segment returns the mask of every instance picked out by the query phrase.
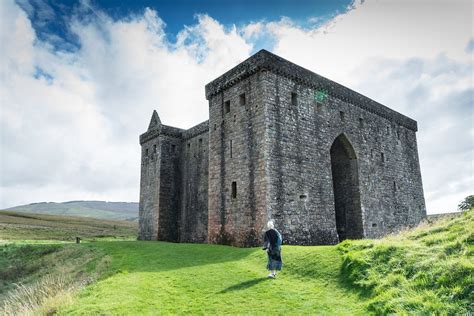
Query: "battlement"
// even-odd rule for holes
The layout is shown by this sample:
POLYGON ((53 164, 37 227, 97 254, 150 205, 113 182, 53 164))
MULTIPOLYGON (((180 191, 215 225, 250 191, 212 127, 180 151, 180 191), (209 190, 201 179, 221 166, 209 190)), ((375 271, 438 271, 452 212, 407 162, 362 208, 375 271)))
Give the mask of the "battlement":
POLYGON ((365 96, 326 78, 282 58, 265 50, 260 51, 205 86, 205 93, 207 99, 234 85, 244 79, 261 70, 266 70, 290 79, 298 83, 329 95, 359 107, 386 119, 391 120, 413 131, 417 132, 417 122, 410 118, 383 105, 365 96))

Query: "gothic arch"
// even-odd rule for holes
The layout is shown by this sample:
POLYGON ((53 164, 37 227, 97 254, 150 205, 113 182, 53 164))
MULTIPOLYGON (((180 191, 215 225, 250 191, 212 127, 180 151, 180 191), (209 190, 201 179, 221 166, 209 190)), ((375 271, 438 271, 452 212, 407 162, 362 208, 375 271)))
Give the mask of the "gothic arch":
POLYGON ((342 133, 335 139, 330 148, 332 181, 333 187, 335 212, 337 233, 340 241, 347 239, 354 239, 363 238, 364 234, 363 230, 358 170, 358 161, 357 156, 353 147, 346 135, 342 133))

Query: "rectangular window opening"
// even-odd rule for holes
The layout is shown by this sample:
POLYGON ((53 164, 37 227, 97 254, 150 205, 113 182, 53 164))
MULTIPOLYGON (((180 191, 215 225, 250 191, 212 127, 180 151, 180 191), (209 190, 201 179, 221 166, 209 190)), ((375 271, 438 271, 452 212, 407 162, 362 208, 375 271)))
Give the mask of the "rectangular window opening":
POLYGON ((339 112, 341 121, 343 121, 345 118, 345 113, 342 111, 339 112))
POLYGON ((191 145, 189 142, 187 145, 188 149, 190 149, 191 145))
POLYGON ((381 154, 381 161, 384 162, 385 162, 385 159, 383 151, 381 154))
POLYGON ((171 147, 172 149, 172 153, 176 153, 176 145, 173 144, 171 147))
POLYGON ((239 102, 241 106, 247 105, 246 104, 246 98, 245 93, 244 93, 240 95, 239 98, 239 102))
POLYGON ((148 148, 146 148, 145 151, 145 157, 148 157, 149 153, 148 148))
POLYGON ((153 153, 156 154, 157 152, 157 146, 155 143, 153 146, 153 153))
POLYGON ((201 137, 199 140, 199 148, 203 147, 202 146, 203 141, 201 137))
POLYGON ((293 106, 297 106, 297 94, 295 93, 291 93, 291 103, 293 106))
POLYGON ((359 118, 359 127, 363 127, 364 126, 364 122, 363 118, 359 118))
POLYGON ((232 158, 233 154, 233 148, 232 147, 233 143, 232 145, 232 140, 229 141, 230 154, 230 158, 232 158))
POLYGON ((228 102, 227 100, 224 104, 224 111, 226 114, 230 112, 230 99, 228 102))
POLYGON ((232 186, 231 195, 232 199, 236 199, 237 197, 237 184, 236 182, 232 182, 232 186))

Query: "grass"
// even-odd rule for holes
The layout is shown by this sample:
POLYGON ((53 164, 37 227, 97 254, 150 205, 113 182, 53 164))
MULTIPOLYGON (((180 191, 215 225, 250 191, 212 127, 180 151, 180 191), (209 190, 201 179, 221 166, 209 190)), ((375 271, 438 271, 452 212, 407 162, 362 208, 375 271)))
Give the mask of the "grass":
POLYGON ((107 270, 110 259, 98 250, 84 247, 79 245, 41 244, 28 245, 11 243, 0 246, 0 315, 24 315, 34 313, 43 315, 55 313, 58 306, 70 303, 75 293, 87 285, 97 280, 102 273, 107 270))
POLYGON ((369 310, 377 314, 426 314, 457 315, 474 313, 474 209, 455 217, 442 218, 431 224, 425 224, 413 230, 379 240, 344 241, 338 248, 344 253, 343 273, 345 277, 358 287, 370 293, 371 298, 367 305, 369 310))
POLYGON ((274 280, 266 278, 266 254, 258 248, 243 249, 224 246, 195 244, 176 244, 160 242, 98 242, 84 245, 89 248, 99 249, 113 257, 108 277, 84 290, 72 304, 60 310, 59 314, 69 315, 104 314, 258 314, 276 313, 305 314, 358 315, 367 314, 361 290, 355 289, 341 279, 342 258, 334 246, 305 247, 291 246, 284 247, 284 271, 274 280))
MULTIPOLYGON (((0 307, 3 301, 3 314, 24 314, 29 313, 69 315, 216 314, 269 314, 378 315, 396 314, 401 315, 453 315, 474 313, 474 271, 474 209, 459 216, 445 217, 411 230, 378 240, 346 241, 337 246, 283 246, 284 269, 275 280, 266 278, 266 255, 260 248, 235 248, 226 246, 199 244, 178 244, 159 242, 108 240, 101 239, 104 223, 82 224, 49 220, 44 224, 66 231, 67 226, 89 225, 90 239, 99 241, 79 244, 39 241, 35 243, 20 241, 0 245, 0 307)), ((15 225, 8 225, 3 234, 9 238, 21 236, 26 239, 34 239, 26 230, 21 234, 15 232, 15 225)), ((42 235, 62 239, 64 234, 49 233, 42 235)))
POLYGON ((0 211, 0 244, 2 241, 21 240, 56 240, 73 241, 77 235, 83 239, 94 239, 107 237, 112 238, 131 238, 135 239, 137 235, 137 223, 129 221, 109 221, 90 218, 37 214, 32 214, 7 211, 0 211))

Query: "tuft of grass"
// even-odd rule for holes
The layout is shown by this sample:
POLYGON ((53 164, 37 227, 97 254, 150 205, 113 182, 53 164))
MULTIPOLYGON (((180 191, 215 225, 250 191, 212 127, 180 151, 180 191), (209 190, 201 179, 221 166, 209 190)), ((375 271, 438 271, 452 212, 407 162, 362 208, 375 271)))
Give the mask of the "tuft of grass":
POLYGON ((432 223, 425 223, 414 229, 378 240, 343 241, 338 247, 343 254, 342 273, 351 282, 371 295, 368 304, 369 310, 377 314, 465 314, 474 312, 474 262, 473 258, 474 248, 474 209, 456 217, 442 218, 432 223))

